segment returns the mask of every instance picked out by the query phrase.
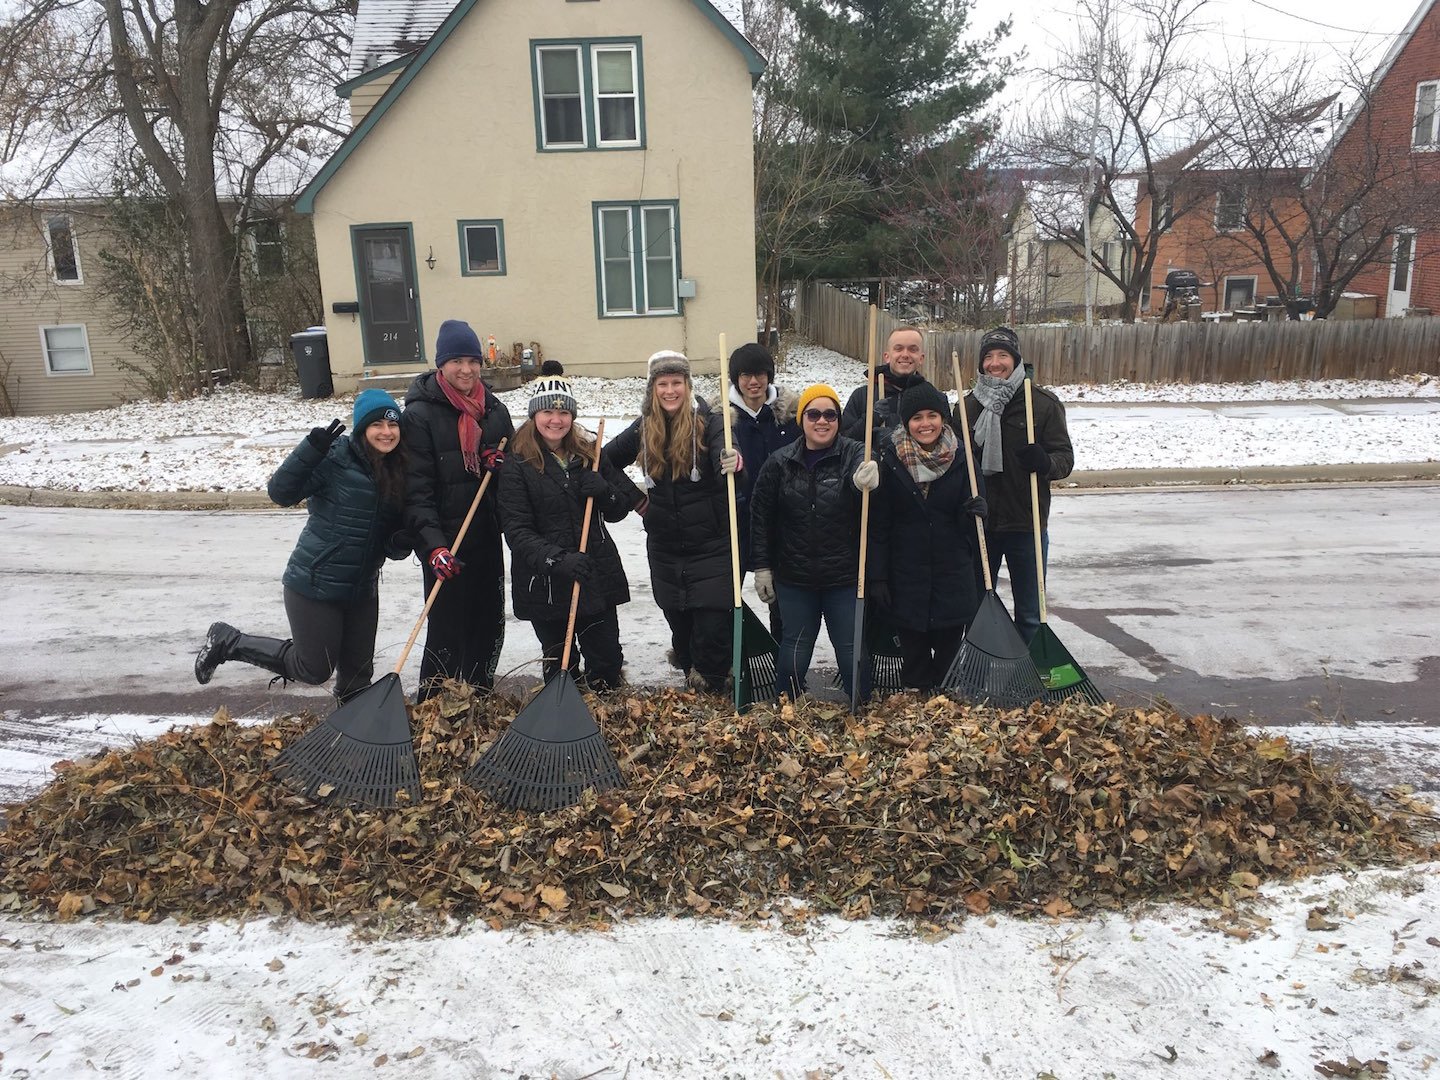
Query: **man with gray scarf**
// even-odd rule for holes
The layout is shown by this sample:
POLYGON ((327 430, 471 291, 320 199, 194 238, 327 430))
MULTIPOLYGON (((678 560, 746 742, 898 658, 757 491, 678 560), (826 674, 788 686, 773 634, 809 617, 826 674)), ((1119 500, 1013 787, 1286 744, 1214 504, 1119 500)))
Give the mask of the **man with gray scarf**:
MULTIPOLYGON (((971 427, 984 479, 989 512, 985 535, 992 571, 997 573, 1002 557, 1009 570, 1015 625, 1027 643, 1038 630, 1040 612, 1030 500, 1030 474, 1037 475, 1043 558, 1048 565, 1048 518, 1051 481, 1065 479, 1073 470, 1074 458, 1063 405, 1054 394, 1033 384, 1033 375, 1024 365, 1016 331, 1002 325, 984 333, 979 347, 979 381, 964 399, 965 419, 971 427), (1031 378, 1036 440, 1032 444, 1027 435, 1023 382, 1031 378)), ((962 420, 957 406, 956 423, 962 420)))

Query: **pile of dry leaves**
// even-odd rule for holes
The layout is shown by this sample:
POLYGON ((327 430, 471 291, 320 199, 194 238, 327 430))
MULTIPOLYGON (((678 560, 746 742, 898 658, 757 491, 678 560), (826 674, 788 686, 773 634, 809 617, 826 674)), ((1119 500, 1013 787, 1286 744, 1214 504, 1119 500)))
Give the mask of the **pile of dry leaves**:
POLYGON ((1232 720, 1076 704, 1011 712, 897 695, 855 719, 833 705, 757 709, 742 718, 718 699, 658 691, 591 701, 630 785, 555 814, 529 815, 501 810, 459 782, 462 773, 509 723, 517 703, 455 693, 414 710, 423 798, 389 812, 310 805, 269 778, 266 768, 311 719, 293 717, 262 727, 237 725, 224 716, 89 763, 67 764, 44 792, 11 812, 0 842, 0 909, 71 916, 107 911, 138 919, 289 912, 306 919, 478 916, 498 926, 520 920, 601 924, 622 916, 686 912, 750 919, 785 913, 906 914, 937 923, 998 906, 1057 915, 1158 898, 1226 906, 1264 881, 1330 867, 1401 862, 1431 854, 1398 817, 1381 812, 1284 738, 1256 738, 1232 720))

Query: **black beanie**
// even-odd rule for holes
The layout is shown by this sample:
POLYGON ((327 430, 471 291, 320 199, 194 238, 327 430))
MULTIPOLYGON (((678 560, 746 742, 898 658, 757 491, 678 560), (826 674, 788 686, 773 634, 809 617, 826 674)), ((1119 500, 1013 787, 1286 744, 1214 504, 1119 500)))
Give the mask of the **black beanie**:
POLYGON ((772 384, 775 379, 775 364, 771 353, 763 346, 757 343, 746 343, 732 352, 728 364, 728 376, 731 384, 738 389, 738 378, 743 374, 765 374, 772 384))
POLYGON ((898 407, 902 422, 908 425, 909 420, 917 413, 924 410, 933 410, 948 422, 951 407, 944 393, 927 381, 906 389, 900 396, 898 407))
POLYGON ((1023 359, 1017 333, 1007 326, 999 326, 986 331, 981 340, 977 365, 983 372, 983 358, 990 350, 998 348, 1011 354, 1017 366, 1021 364, 1023 359))
POLYGON ((564 375, 564 368, 562 363, 556 360, 545 360, 541 367, 541 376, 560 376, 564 375))

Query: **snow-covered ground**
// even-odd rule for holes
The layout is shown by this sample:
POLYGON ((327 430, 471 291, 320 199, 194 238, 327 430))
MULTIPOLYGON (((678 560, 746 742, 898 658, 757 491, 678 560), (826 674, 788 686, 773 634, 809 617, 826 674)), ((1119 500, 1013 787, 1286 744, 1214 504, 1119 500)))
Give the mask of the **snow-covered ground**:
MULTIPOLYGON (((1068 404, 1077 470, 1424 462, 1434 460, 1440 441, 1440 378, 1239 384, 1062 386, 1051 388, 1068 404)), ((231 387, 204 398, 166 403, 138 403, 99 412, 28 418, 0 418, 0 483, 72 491, 262 491, 273 470, 305 432, 338 416, 348 422, 353 397, 304 401, 295 390, 269 394, 231 387)), ((832 385, 844 398, 865 379, 862 363, 814 345, 795 345, 790 350, 776 381, 797 389, 818 381, 832 385)), ((583 419, 591 427, 603 416, 612 435, 638 413, 645 383, 639 378, 612 380, 584 377, 573 380, 583 419)), ((517 418, 523 419, 529 394, 524 388, 500 395, 517 418)), ((720 397, 717 377, 698 377, 697 390, 711 401, 720 397)))

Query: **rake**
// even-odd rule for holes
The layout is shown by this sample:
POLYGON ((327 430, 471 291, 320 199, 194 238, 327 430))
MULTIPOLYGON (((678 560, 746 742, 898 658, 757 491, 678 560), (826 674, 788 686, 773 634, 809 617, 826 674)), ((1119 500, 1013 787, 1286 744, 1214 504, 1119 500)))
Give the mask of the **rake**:
MULTIPOLYGON (((735 475, 726 476, 728 502, 734 607, 732 629, 732 679, 735 710, 743 715, 755 701, 768 700, 774 696, 777 673, 778 646, 773 637, 743 600, 735 475)), ((731 408, 728 401, 722 404, 725 450, 733 451, 731 408)), ((722 332, 719 336, 719 350, 722 361, 728 356, 726 335, 722 332)))
MULTIPOLYGON (((419 779, 405 695, 399 677, 444 581, 437 578, 393 670, 351 699, 278 755, 271 774, 300 788, 306 797, 317 800, 385 808, 396 805, 399 790, 407 791, 412 802, 420 796, 419 779)), ((450 549, 458 551, 493 476, 486 472, 450 549)), ((503 450, 507 441, 502 439, 497 448, 503 450)))
MULTIPOLYGON (((1030 496, 1039 606, 1040 625, 1029 646, 1029 652, 1045 689, 1045 701, 1053 703, 1077 696, 1092 704, 1104 704, 1106 699, 1048 625, 1047 613, 1044 556, 1036 474, 1030 473, 1030 496)), ((1035 442, 1032 388, 1031 379, 1024 380, 1027 434, 1029 443, 1035 442)))
MULTIPOLYGON (((581 585, 574 581, 560 667, 530 702, 518 713, 507 730, 464 776, 464 781, 508 808, 545 812, 578 804, 586 790, 604 791, 624 786, 618 765, 569 670, 581 585)), ((579 551, 587 550, 594 500, 587 497, 579 551)), ((603 418, 597 426, 593 467, 598 471, 604 427, 603 418)))
MULTIPOLYGON (((1022 707, 1045 697, 1045 691, 1028 648, 994 589, 982 521, 977 516, 976 525, 985 588, 985 592, 957 655, 941 685, 968 699, 989 702, 1001 708, 1022 707)), ((952 367, 961 409, 961 428, 971 492, 977 490, 969 421, 964 408, 958 353, 952 352, 952 367)))
MULTIPOLYGON (((861 509, 857 588, 851 672, 851 712, 858 712, 864 694, 861 677, 861 666, 865 651, 865 578, 868 537, 870 492, 866 490, 861 493, 861 509)), ((867 333, 867 380, 864 461, 870 461, 873 447, 873 428, 876 391, 875 383, 877 354, 877 308, 873 303, 869 309, 867 333)))

